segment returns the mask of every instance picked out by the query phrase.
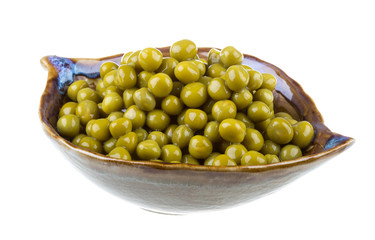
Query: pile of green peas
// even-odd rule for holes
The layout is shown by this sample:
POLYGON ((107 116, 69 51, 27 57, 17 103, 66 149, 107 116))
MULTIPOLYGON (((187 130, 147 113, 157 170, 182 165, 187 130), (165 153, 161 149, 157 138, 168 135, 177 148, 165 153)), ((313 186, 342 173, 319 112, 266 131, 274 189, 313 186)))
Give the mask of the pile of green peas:
POLYGON ((170 57, 165 57, 157 48, 148 48, 124 54, 120 65, 110 61, 104 62, 100 68, 100 78, 93 88, 86 80, 78 80, 72 83, 67 90, 67 95, 70 100, 61 107, 57 124, 59 134, 77 146, 115 158, 126 160, 146 160, 169 163, 199 164, 211 166, 261 165, 300 158, 303 154, 303 150, 309 147, 314 137, 314 129, 308 121, 298 121, 286 112, 274 112, 273 92, 276 85, 276 78, 268 73, 261 73, 242 63, 244 55, 231 45, 220 50, 214 48, 209 51, 207 59, 201 58, 197 55, 197 47, 193 41, 185 39, 175 42, 170 48, 170 57))

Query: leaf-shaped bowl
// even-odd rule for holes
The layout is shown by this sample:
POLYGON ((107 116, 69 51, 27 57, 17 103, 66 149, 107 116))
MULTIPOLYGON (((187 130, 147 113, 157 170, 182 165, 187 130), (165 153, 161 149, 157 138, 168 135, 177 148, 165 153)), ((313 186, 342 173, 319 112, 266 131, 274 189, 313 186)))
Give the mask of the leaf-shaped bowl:
MULTIPOLYGON (((253 56, 244 54, 244 63, 259 71, 273 74, 277 79, 277 85, 274 92, 274 105, 275 111, 288 111, 294 118, 307 120, 314 126, 315 136, 311 147, 304 157, 296 159, 267 165, 220 167, 180 164, 169 164, 146 161, 123 161, 80 148, 60 136, 56 130, 56 125, 59 109, 66 100, 64 93, 68 85, 78 79, 85 78, 94 82, 99 76, 99 68, 102 62, 110 60, 119 63, 123 54, 96 59, 78 58, 65 58, 54 56, 46 56, 41 59, 41 63, 48 71, 48 77, 45 90, 41 97, 40 103, 39 114, 43 129, 58 149, 64 153, 73 165, 94 182, 110 192, 145 209, 153 211, 174 214, 180 214, 199 211, 223 209, 245 203, 266 195, 289 183, 342 152, 353 143, 353 139, 333 132, 324 125, 323 118, 310 97, 303 91, 302 87, 279 68, 267 62, 253 56)), ((206 58, 210 48, 199 48, 198 53, 200 57, 206 58)), ((169 56, 169 47, 159 48, 165 56, 169 56)))

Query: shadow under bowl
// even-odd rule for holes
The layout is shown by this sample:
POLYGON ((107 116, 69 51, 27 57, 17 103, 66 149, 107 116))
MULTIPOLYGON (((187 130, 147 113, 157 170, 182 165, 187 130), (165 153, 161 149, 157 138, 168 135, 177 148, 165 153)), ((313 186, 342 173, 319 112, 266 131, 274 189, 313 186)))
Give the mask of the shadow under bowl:
MULTIPOLYGON (((48 71, 48 77, 46 87, 40 101, 39 114, 43 129, 51 140, 84 175, 104 189, 140 207, 151 211, 172 214, 181 214, 200 211, 224 209, 243 204, 269 194, 312 170, 343 151, 354 142, 354 139, 333 132, 324 125, 323 118, 310 97, 303 91, 302 87, 279 68, 267 62, 253 56, 244 54, 244 63, 259 71, 273 74, 277 79, 277 83, 274 93, 274 104, 275 112, 282 111, 288 112, 297 120, 307 120, 314 126, 315 136, 311 147, 305 156, 297 159, 278 163, 258 166, 242 166, 220 167, 180 164, 169 164, 146 161, 125 161, 109 157, 78 147, 59 135, 56 129, 59 109, 67 99, 64 94, 69 84, 78 79, 96 80, 99 76, 99 66, 105 61, 121 62, 122 54, 96 59, 78 58, 66 58, 54 56, 46 56, 41 59, 41 63, 48 71)), ((206 58, 210 48, 199 48, 198 53, 200 57, 206 58)), ((159 48, 165 57, 169 55, 169 47, 159 48)))

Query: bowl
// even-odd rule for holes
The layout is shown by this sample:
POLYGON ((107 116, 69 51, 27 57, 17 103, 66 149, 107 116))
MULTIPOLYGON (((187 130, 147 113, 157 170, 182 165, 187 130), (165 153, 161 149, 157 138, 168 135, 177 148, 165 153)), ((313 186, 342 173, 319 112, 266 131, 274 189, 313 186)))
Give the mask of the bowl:
MULTIPOLYGON (((277 83, 274 93, 274 103, 275 111, 287 111, 297 120, 305 119, 313 125, 315 132, 315 136, 311 147, 305 156, 297 159, 267 165, 219 167, 182 164, 170 164, 146 161, 126 161, 108 157, 79 147, 60 136, 56 130, 59 109, 67 98, 64 94, 69 84, 78 79, 86 79, 93 82, 99 77, 99 68, 102 62, 110 60, 119 63, 123 54, 106 57, 94 59, 82 58, 66 58, 55 56, 46 56, 41 59, 41 63, 48 71, 48 77, 45 90, 41 96, 39 112, 39 116, 45 133, 74 166, 88 178, 106 190, 144 209, 160 213, 175 214, 182 214, 194 212, 224 209, 244 204, 273 192, 283 186, 293 181, 339 154, 353 144, 354 139, 331 131, 324 123, 323 118, 311 98, 303 91, 302 87, 279 68, 254 56, 244 54, 244 63, 259 71, 273 74, 277 79, 277 83)), ((198 52, 199 56, 205 58, 211 48, 199 48, 198 52)), ((169 47, 159 48, 164 56, 169 56, 169 47)))

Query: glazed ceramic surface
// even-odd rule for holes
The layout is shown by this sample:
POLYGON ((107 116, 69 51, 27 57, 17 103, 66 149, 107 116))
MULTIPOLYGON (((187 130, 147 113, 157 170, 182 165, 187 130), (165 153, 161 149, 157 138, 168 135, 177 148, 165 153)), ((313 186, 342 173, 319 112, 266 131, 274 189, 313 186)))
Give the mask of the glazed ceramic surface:
MULTIPOLYGON (((68 86, 74 81, 82 78, 95 81, 99 76, 99 68, 102 62, 110 60, 119 63, 123 54, 118 55, 97 59, 71 58, 65 58, 54 56, 46 56, 41 59, 42 65, 48 69, 48 75, 47 84, 40 102, 39 116, 46 134, 67 157, 73 165, 94 182, 110 192, 145 209, 158 212, 177 214, 208 210, 224 209, 248 202, 269 194, 325 162, 343 151, 355 141, 353 139, 333 132, 324 125, 323 119, 312 100, 303 90, 300 85, 288 76, 279 68, 253 56, 244 54, 244 63, 259 71, 273 74, 277 79, 277 85, 274 94, 274 101, 275 111, 287 111, 296 119, 304 119, 313 124, 315 131, 315 137, 313 143, 306 156, 293 160, 273 164, 254 166, 217 167, 180 164, 169 164, 146 161, 125 161, 112 158, 80 148, 58 135, 56 125, 59 109, 67 99, 64 94, 68 86)), ((205 58, 211 48, 199 48, 198 52, 201 57, 205 58)), ((169 47, 160 48, 165 57, 169 55, 169 47)))

